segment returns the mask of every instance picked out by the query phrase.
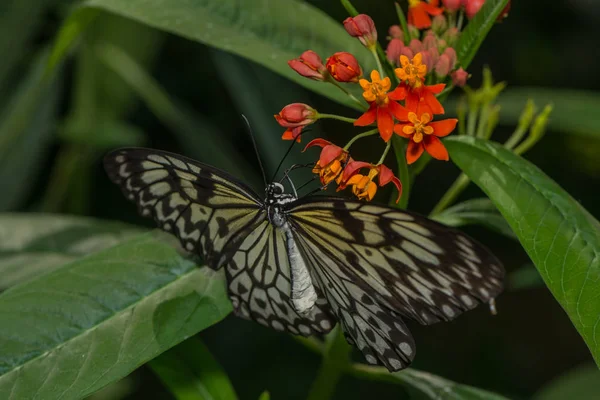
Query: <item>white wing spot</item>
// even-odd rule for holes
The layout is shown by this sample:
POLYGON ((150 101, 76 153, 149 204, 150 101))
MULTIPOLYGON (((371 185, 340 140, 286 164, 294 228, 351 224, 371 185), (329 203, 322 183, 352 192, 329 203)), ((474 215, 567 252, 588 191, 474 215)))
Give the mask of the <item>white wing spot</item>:
POLYGON ((115 161, 119 163, 123 163, 125 161, 125 157, 123 155, 119 155, 115 157, 115 161))
POLYGON ((406 355, 410 357, 412 355, 413 351, 413 350, 409 343, 405 342, 401 342, 399 346, 400 350, 406 355))

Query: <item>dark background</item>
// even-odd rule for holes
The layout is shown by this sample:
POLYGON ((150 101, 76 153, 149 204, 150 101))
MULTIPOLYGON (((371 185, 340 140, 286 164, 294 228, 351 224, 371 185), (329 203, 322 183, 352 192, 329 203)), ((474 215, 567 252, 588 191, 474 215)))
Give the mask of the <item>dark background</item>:
MULTIPOLYGON (((145 146, 175 151, 229 169, 230 165, 242 162, 255 168, 248 180, 258 188, 261 184, 255 157, 240 113, 246 114, 259 135, 272 135, 272 143, 259 145, 261 154, 271 172, 287 147, 278 140, 282 130, 271 117, 285 105, 297 101, 306 102, 325 112, 352 116, 354 112, 309 92, 251 63, 175 36, 160 33, 152 44, 157 50, 145 66, 168 93, 181 101, 207 126, 215 127, 236 153, 203 157, 141 102, 134 103, 122 116, 131 124, 140 128, 146 135, 145 146), (253 82, 252 90, 235 85, 240 79, 253 82)), ((452 322, 425 327, 411 322, 410 327, 418 345, 418 355, 413 366, 449 379, 498 392, 512 398, 530 398, 543 386, 576 366, 594 363, 587 349, 566 315, 545 286, 539 284, 526 289, 508 290, 497 299, 498 315, 492 317, 484 306, 452 322)), ((489 65, 496 80, 507 81, 511 87, 532 86, 561 89, 577 89, 596 92, 600 89, 597 56, 600 27, 600 7, 592 0, 513 1, 509 18, 494 27, 469 70, 473 75, 470 85, 479 86, 483 65, 489 65)), ((321 359, 290 337, 231 316, 200 334, 218 360, 223 364, 241 399, 256 399, 263 390, 270 390, 273 399, 301 399, 305 397, 316 374, 321 359)), ((600 170, 597 153, 600 149, 600 134, 596 139, 553 129, 551 118, 547 136, 525 156, 554 179, 596 217, 600 216, 599 190, 600 170)), ((135 210, 108 181, 101 167, 99 152, 89 158, 89 173, 75 183, 71 193, 88 193, 83 207, 62 201, 53 211, 75 213, 151 226, 149 222, 136 216, 135 210)), ((451 163, 432 163, 419 179, 410 202, 411 209, 427 214, 459 172, 451 163)), ((11 209, 18 211, 40 210, 40 199, 46 196, 65 141, 56 138, 42 156, 42 165, 32 184, 33 190, 11 209)), ((530 262, 518 243, 479 227, 465 229, 493 250, 511 273, 530 262)), ((361 381, 346 377, 341 382, 335 398, 407 398, 401 386, 361 381)), ((71 2, 57 0, 37 20, 36 31, 27 44, 32 52, 48 44, 55 34, 71 2)), ((356 9, 371 15, 376 22, 383 46, 387 27, 397 23, 391 1, 353 0, 356 9)), ((132 376, 136 392, 129 398, 170 397, 149 370, 143 367, 132 376)), ((72 60, 64 66, 60 112, 64 116, 71 114, 74 101, 76 64, 72 60)), ((341 22, 348 15, 338 1, 312 0, 313 4, 341 22)), ((339 130, 340 124, 327 121, 314 129, 314 134, 337 138, 351 134, 339 130)), ((25 55, 20 66, 9 73, 15 83, 33 58, 25 55)), ((514 127, 500 126, 494 136, 494 140, 505 140, 514 127)), ((476 187, 470 187, 460 199, 482 196, 476 187)), ((316 151, 303 157, 310 163, 316 156, 316 151)), ((366 157, 381 150, 363 149, 366 157)), ((292 157, 299 157, 299 149, 294 149, 292 157)), ((300 173, 299 180, 309 175, 300 173)), ((56 125, 57 132, 65 127, 56 125)))

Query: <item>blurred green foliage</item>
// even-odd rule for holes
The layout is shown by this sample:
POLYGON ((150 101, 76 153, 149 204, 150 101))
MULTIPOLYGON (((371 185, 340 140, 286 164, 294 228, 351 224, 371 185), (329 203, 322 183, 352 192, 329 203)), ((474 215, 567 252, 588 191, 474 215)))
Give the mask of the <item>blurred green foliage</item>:
MULTIPOLYGON (((346 97, 296 75, 284 62, 310 48, 323 55, 342 50, 359 54, 366 70, 371 68, 367 52, 344 32, 339 23, 348 15, 339 2, 281 0, 192 2, 91 0, 74 14, 70 12, 82 2, 66 0, 9 0, 0 5, 0 153, 0 211, 9 212, 0 216, 0 290, 8 289, 0 302, 0 334, 21 325, 21 333, 30 335, 30 347, 6 346, 0 354, 26 374, 18 387, 20 398, 78 397, 135 372, 96 394, 93 398, 202 398, 229 399, 306 398, 322 359, 314 353, 342 352, 351 358, 340 369, 341 379, 333 398, 497 398, 489 390, 516 399, 597 398, 597 367, 574 368, 592 363, 592 357, 562 309, 531 267, 525 274, 519 268, 537 257, 552 268, 544 278, 554 291, 564 282, 554 249, 548 238, 571 220, 563 217, 576 208, 579 233, 563 230, 581 257, 598 257, 597 223, 569 197, 562 197, 553 186, 546 201, 561 207, 525 210, 523 218, 509 218, 515 208, 472 202, 484 194, 472 184, 459 198, 462 202, 435 217, 479 236, 503 261, 515 280, 498 300, 499 315, 491 319, 483 308, 450 323, 431 327, 411 326, 419 346, 416 368, 393 375, 365 369, 342 343, 300 342, 232 316, 202 332, 200 336, 180 344, 145 366, 141 364, 229 314, 230 306, 218 276, 200 269, 152 234, 136 236, 141 228, 103 220, 119 220, 150 227, 109 183, 99 164, 107 149, 128 145, 143 145, 175 151, 227 170, 262 191, 260 174, 241 114, 249 118, 268 173, 273 173, 289 144, 279 141, 282 130, 271 117, 289 102, 304 102, 343 115, 355 115, 346 97), (94 280, 106 282, 97 304, 70 310, 68 323, 61 325, 46 310, 72 307, 72 297, 96 288, 94 280), (544 217, 557 225, 543 237, 528 238, 522 223, 544 217), (124 336, 132 344, 112 359, 106 357, 124 336), (46 306, 30 321, 25 312, 39 307, 41 292, 46 306), (31 328, 62 328, 41 339, 31 328), (36 213, 41 211, 93 216, 98 219, 36 213), (41 348, 51 356, 42 359, 27 351, 41 348), (45 293, 46 279, 53 281, 52 292, 45 293), (58 359, 71 367, 54 370, 58 359), (103 265, 106 259, 115 264, 109 272, 103 265), (134 314, 131 304, 143 304, 134 314), (509 230, 498 209, 514 229, 509 230)), ((600 104, 598 62, 593 52, 600 14, 583 1, 555 1, 550 8, 531 0, 513 2, 510 18, 494 26, 469 67, 474 87, 481 81, 483 64, 489 65, 496 79, 511 85, 498 99, 501 110, 495 140, 509 137, 527 100, 554 106, 546 137, 526 155, 594 215, 600 215, 599 188, 600 120, 596 110, 600 104)), ((448 166, 430 164, 411 190, 411 208, 427 213, 451 183, 457 172, 448 166)), ((397 23, 393 2, 352 1, 357 10, 369 13, 377 23, 382 44, 386 27, 397 23)), ((451 138, 449 147, 466 173, 474 152, 491 151, 483 146, 451 138)), ((311 130, 311 135, 338 139, 350 135, 328 120, 311 130)), ((584 306, 592 309, 580 323, 593 336, 594 312, 598 307, 592 287, 584 306)), ((0 395, 14 389, 19 373, 2 374, 10 365, 0 363, 0 395)), ((495 201, 486 184, 485 165, 468 175, 495 201)), ((565 308, 578 307, 575 290, 562 287, 565 308)), ((315 155, 295 151, 286 162, 311 162, 315 155)), ((571 270, 575 281, 588 274, 595 280, 597 268, 571 270)), ((450 111, 458 105, 458 95, 445 104, 450 111)), ((512 165, 515 173, 529 168, 527 164, 512 165)), ((364 149, 365 154, 376 154, 380 149, 364 149)), ((533 183, 553 184, 543 177, 533 183)), ((524 201, 539 194, 534 189, 524 201)), ((310 178, 298 172, 298 181, 310 178)), ((465 44, 464 55, 474 50, 465 44)))

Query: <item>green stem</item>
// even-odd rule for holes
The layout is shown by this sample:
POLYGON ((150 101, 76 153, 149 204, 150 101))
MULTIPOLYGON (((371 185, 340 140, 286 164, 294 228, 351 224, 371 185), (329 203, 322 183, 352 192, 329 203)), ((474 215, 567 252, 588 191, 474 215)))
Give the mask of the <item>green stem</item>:
POLYGON ((491 107, 489 103, 484 103, 481 108, 477 130, 476 137, 481 138, 485 137, 486 131, 488 124, 489 115, 491 110, 491 107))
POLYGON ((377 128, 362 133, 357 135, 350 140, 344 147, 343 150, 347 151, 351 146, 353 143, 362 138, 374 135, 378 133, 378 129, 377 128))
POLYGON ((386 146, 382 155, 377 163, 377 165, 382 164, 384 161, 391 147, 392 143, 391 139, 390 141, 387 142, 386 146))
POLYGON ((470 110, 468 114, 467 129, 467 135, 470 136, 475 136, 475 133, 477 122, 479 115, 479 108, 477 107, 470 107, 470 110))
POLYGON ((462 9, 459 11, 459 15, 456 27, 460 31, 462 28, 463 23, 464 19, 464 12, 462 9))
POLYGON ((327 400, 331 398, 335 391, 337 385, 345 370, 349 368, 350 363, 349 356, 352 348, 348 345, 343 336, 341 328, 338 325, 328 336, 327 348, 324 354, 323 360, 316 379, 313 383, 307 398, 309 400, 327 400))
POLYGON ((369 49, 374 58, 376 62, 379 73, 382 78, 384 75, 383 68, 380 60, 377 53, 376 47, 372 47, 369 49))
POLYGON ((411 186, 411 181, 407 163, 405 153, 408 141, 402 139, 395 135, 392 139, 393 145, 398 167, 398 172, 399 178, 402 184, 402 196, 397 204, 393 196, 391 200, 391 205, 401 209, 406 209, 408 204, 411 186))
POLYGON ((366 105, 358 99, 345 88, 342 86, 332 77, 328 76, 330 77, 326 81, 329 82, 333 84, 341 90, 347 95, 364 110, 368 110, 368 106, 366 105))
POLYGON ((333 119, 341 121, 351 123, 353 123, 357 120, 354 118, 345 117, 333 114, 329 114, 319 113, 318 112, 317 119, 333 119))
POLYGON ((409 44, 411 40, 410 31, 409 32, 407 21, 403 11, 399 3, 395 1, 395 6, 397 15, 403 32, 404 40, 404 44, 407 45, 409 44))
POLYGON ((464 173, 462 173, 456 180, 436 205, 431 212, 430 216, 436 215, 445 209, 455 201, 455 200, 469 184, 470 180, 464 173))

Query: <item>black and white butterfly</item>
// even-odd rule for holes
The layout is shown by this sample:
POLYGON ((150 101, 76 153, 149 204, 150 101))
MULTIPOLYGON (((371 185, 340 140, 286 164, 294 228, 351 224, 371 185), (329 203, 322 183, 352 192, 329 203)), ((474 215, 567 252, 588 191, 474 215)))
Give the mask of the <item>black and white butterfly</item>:
POLYGON ((385 365, 391 372, 407 367, 415 356, 415 343, 402 318, 407 317, 424 324, 450 320, 480 303, 492 301, 502 290, 504 273, 501 263, 485 248, 464 234, 418 215, 384 206, 336 197, 310 196, 302 198, 286 193, 280 183, 268 184, 263 199, 246 185, 223 171, 176 154, 147 149, 132 148, 115 151, 107 155, 104 162, 107 173, 130 200, 136 202, 142 215, 154 218, 160 228, 177 236, 185 250, 202 255, 209 268, 225 268, 229 295, 237 315, 277 330, 306 336, 327 333, 339 321, 348 341, 360 349, 369 363, 385 365))

